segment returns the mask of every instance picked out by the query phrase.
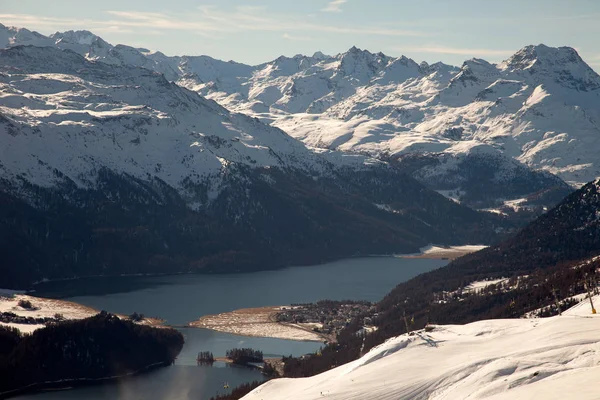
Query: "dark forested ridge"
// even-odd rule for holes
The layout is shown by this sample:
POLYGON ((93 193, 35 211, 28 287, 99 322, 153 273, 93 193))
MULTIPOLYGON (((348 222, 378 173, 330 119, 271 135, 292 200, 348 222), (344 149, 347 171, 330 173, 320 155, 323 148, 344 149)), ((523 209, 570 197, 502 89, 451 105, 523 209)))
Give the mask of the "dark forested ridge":
MULTIPOLYGON (((538 206, 540 212, 544 206, 549 207, 558 203, 566 196, 574 191, 571 187, 559 178, 547 172, 532 170, 514 160, 509 160, 506 156, 499 154, 480 154, 476 152, 457 159, 448 154, 415 152, 388 159, 390 162, 399 164, 401 168, 426 186, 438 190, 454 190, 461 203, 478 209, 500 207, 503 203, 502 199, 513 198, 527 198, 523 205, 538 206), (454 163, 453 167, 448 169, 445 173, 434 173, 435 169, 446 162, 454 163), (503 169, 510 166, 509 171, 503 169)), ((530 210, 534 212, 539 214, 537 210, 530 210)))
POLYGON ((71 386, 92 381, 123 376, 139 372, 149 368, 170 365, 183 348, 183 337, 179 331, 167 328, 154 328, 135 324, 107 313, 103 312, 93 317, 76 321, 68 321, 52 324, 29 335, 22 335, 14 329, 0 327, 0 399, 23 390, 38 390, 47 387, 60 387, 62 381, 62 386, 71 386))
POLYGON ((444 324, 473 322, 477 320, 495 318, 517 318, 529 312, 534 312, 541 316, 557 314, 556 303, 562 310, 571 304, 570 296, 585 292, 587 284, 594 287, 599 280, 600 260, 592 257, 600 254, 600 195, 599 182, 592 182, 567 197, 557 206, 531 223, 513 237, 497 245, 457 259, 445 267, 416 277, 399 285, 377 304, 375 312, 370 317, 379 330, 364 337, 355 335, 362 326, 364 316, 357 318, 338 335, 338 343, 327 346, 320 354, 300 359, 286 359, 285 375, 295 377, 313 375, 358 358, 364 352, 389 338, 406 332, 407 323, 410 329, 423 328, 428 322, 444 324), (503 283, 490 286, 481 292, 471 292, 463 290, 470 282, 494 278, 507 278, 503 283))
POLYGON ((587 184, 579 190, 568 196, 554 208, 528 225, 513 237, 497 245, 463 257, 453 262, 449 268, 476 275, 479 270, 488 275, 492 272, 510 273, 517 273, 556 264, 563 261, 577 260, 590 256, 596 255, 600 250, 600 195, 599 182, 595 181, 587 184))
MULTIPOLYGON (((480 213, 452 202, 392 168, 383 167, 364 171, 337 171, 329 177, 316 180, 303 174, 273 168, 261 170, 240 167, 236 174, 232 174, 216 200, 200 210, 191 210, 176 190, 157 179, 145 181, 106 170, 99 171, 98 190, 83 190, 68 182, 54 189, 36 187, 24 183, 20 191, 28 193, 28 202, 18 197, 10 183, 0 181, 0 251, 4 255, 0 270, 3 288, 26 288, 34 281, 96 275, 114 275, 138 273, 229 272, 275 268, 290 265, 312 264, 356 255, 410 252, 430 243, 461 244, 475 241, 489 243, 513 226, 505 219, 486 213, 480 213), (385 204, 390 210, 381 209, 374 204, 385 204)), ((203 188, 189 188, 201 192, 203 188)))

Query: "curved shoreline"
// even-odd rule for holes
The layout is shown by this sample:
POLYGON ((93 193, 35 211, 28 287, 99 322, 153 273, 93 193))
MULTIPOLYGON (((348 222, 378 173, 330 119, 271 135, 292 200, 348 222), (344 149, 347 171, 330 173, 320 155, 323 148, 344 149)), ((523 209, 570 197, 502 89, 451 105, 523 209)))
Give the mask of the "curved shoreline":
POLYGON ((98 378, 79 378, 67 379, 56 381, 51 381, 34 383, 27 386, 0 393, 0 399, 12 397, 20 395, 40 393, 48 391, 56 391, 69 390, 78 387, 97 385, 105 383, 122 381, 159 368, 171 365, 170 363, 159 362, 151 364, 140 369, 123 375, 98 378))
POLYGON ((334 336, 312 331, 313 325, 307 324, 297 324, 278 322, 275 317, 278 313, 288 306, 271 306, 269 307, 249 308, 236 310, 218 314, 203 316, 197 320, 189 323, 188 327, 208 329, 216 331, 244 336, 261 337, 289 340, 321 342, 330 341, 335 341, 334 336))
MULTIPOLYGON (((45 318, 56 318, 57 314, 61 314, 62 320, 77 320, 87 318, 99 314, 98 310, 81 304, 66 300, 39 297, 23 294, 15 294, 9 297, 0 296, 0 313, 7 312, 13 313, 20 317, 45 318), (22 308, 18 303, 22 300, 32 303, 33 308, 29 309, 22 308)), ((6 326, 18 328, 22 333, 30 333, 37 329, 45 328, 45 323, 30 323, 0 322, 0 326, 6 326)), ((158 328, 164 326, 164 321, 158 318, 148 317, 134 323, 141 325, 151 326, 158 328)), ((121 319, 129 319, 129 317, 121 314, 115 314, 121 319)))
MULTIPOLYGON (((275 315, 280 311, 282 307, 263 307, 255 309, 241 309, 215 315, 206 315, 184 326, 189 327, 203 328, 221 332, 244 336, 273 338, 290 340, 322 342, 335 340, 334 336, 312 331, 316 325, 279 322, 275 320, 275 315)), ((52 317, 54 312, 64 315, 65 319, 79 319, 96 314, 98 311, 85 306, 57 298, 49 298, 37 297, 25 294, 18 294, 12 291, 12 298, 22 298, 31 300, 36 305, 42 306, 40 312, 22 310, 16 314, 27 316, 35 316, 41 314, 47 317, 52 317), (46 306, 52 310, 52 314, 45 312, 46 306)), ((382 257, 428 259, 453 259, 486 247, 481 245, 447 246, 429 245, 420 249, 420 253, 402 254, 359 255, 351 258, 382 257)), ((45 325, 24 324, 0 322, 0 325, 14 326, 25 332, 30 332, 35 329, 43 327, 45 325)), ((159 327, 164 325, 164 321, 157 318, 146 318, 138 324, 159 327)), ((168 276, 182 275, 190 273, 175 272, 167 274, 140 274, 120 275, 121 277, 168 276)), ((86 277, 57 279, 56 281, 102 278, 107 276, 86 277)), ((6 299, 0 298, 0 311, 13 311, 1 306, 6 299)), ((299 266, 289 266, 283 268, 299 268, 299 266)), ((118 315, 121 319, 128 316, 118 315)))
POLYGON ((393 257, 413 259, 444 259, 453 260, 468 254, 479 251, 487 247, 486 245, 473 245, 451 246, 445 246, 429 245, 420 249, 420 253, 397 255, 393 257))
MULTIPOLYGON (((218 314, 201 316, 198 320, 188 323, 187 327, 200 328, 243 336, 260 337, 302 341, 335 342, 336 336, 312 331, 314 325, 279 322, 275 319, 276 314, 290 306, 269 306, 271 307, 246 308, 218 314)), ((429 245, 420 249, 420 253, 392 255, 372 255, 359 257, 389 257, 413 259, 445 259, 452 260, 467 254, 481 250, 488 246, 482 245, 444 246, 429 245)))
POLYGON ((192 275, 217 275, 221 274, 226 275, 244 272, 253 273, 251 272, 274 271, 288 268, 311 267, 318 266, 324 264, 349 259, 377 257, 416 258, 439 259, 452 259, 477 251, 488 246, 480 245, 463 245, 457 246, 435 245, 431 244, 419 249, 419 253, 397 254, 399 253, 367 254, 351 255, 324 259, 320 262, 305 264, 296 264, 294 263, 277 267, 269 267, 254 269, 246 271, 224 271, 220 272, 210 271, 177 271, 161 273, 161 272, 113 274, 103 275, 102 274, 46 279, 35 281, 29 284, 28 288, 15 289, 11 288, 7 288, 7 290, 31 294, 36 291, 36 286, 54 282, 75 281, 84 279, 126 277, 150 277, 169 276, 192 275), (446 254, 442 252, 435 253, 428 250, 430 248, 440 249, 450 252, 446 254))

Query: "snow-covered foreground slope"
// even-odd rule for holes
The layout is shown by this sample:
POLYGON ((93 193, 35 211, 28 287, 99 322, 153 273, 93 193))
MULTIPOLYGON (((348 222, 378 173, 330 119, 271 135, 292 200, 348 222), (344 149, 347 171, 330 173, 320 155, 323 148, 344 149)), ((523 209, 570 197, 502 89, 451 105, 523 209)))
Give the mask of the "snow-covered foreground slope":
MULTIPOLYGON (((358 360, 310 378, 273 380, 263 385, 243 398, 247 400, 270 400, 351 399, 372 400, 427 399, 431 400, 470 399, 600 399, 600 389, 595 381, 600 373, 600 316, 591 314, 589 301, 585 300, 580 305, 558 317, 539 319, 486 320, 465 325, 436 326, 432 332, 420 331, 411 336, 404 335, 394 338, 375 348, 358 360)), ((600 296, 596 296, 595 301, 600 301, 600 296)))

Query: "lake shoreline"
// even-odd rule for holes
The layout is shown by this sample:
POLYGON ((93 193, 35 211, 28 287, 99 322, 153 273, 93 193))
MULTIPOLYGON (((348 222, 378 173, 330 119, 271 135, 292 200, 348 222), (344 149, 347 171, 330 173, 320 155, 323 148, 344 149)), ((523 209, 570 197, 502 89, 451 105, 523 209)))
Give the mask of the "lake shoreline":
POLYGON ((100 378, 85 378, 67 379, 55 381, 35 383, 24 387, 0 393, 0 399, 9 398, 22 395, 31 394, 35 394, 54 391, 64 391, 87 386, 96 386, 109 383, 124 381, 139 375, 150 372, 157 369, 170 366, 170 363, 159 362, 151 364, 136 371, 123 375, 100 378))
MULTIPOLYGON (((81 280, 77 282, 65 282, 37 288, 36 296, 53 297, 85 305, 93 309, 128 315, 135 311, 164 318, 169 326, 178 328, 185 337, 185 344, 173 368, 165 368, 158 375, 127 381, 123 386, 150 399, 160 393, 165 398, 172 394, 171 382, 184 382, 200 398, 209 398, 223 387, 218 382, 228 382, 233 386, 261 378, 257 371, 246 368, 226 368, 219 363, 214 369, 196 365, 198 352, 210 351, 217 357, 224 356, 229 349, 249 347, 260 350, 268 357, 299 356, 316 352, 322 346, 323 340, 313 341, 276 339, 265 335, 242 336, 208 329, 193 328, 186 325, 203 316, 244 308, 291 304, 312 304, 323 299, 338 301, 349 299, 372 302, 377 302, 397 284, 420 274, 445 265, 448 261, 403 259, 389 255, 385 257, 358 256, 317 266, 294 267, 273 271, 255 271, 251 273, 229 274, 162 274, 154 278, 147 275, 131 277, 81 280), (206 384, 195 377, 210 377, 206 384), (191 373, 190 367, 198 367, 199 371, 191 373)), ((121 384, 105 384, 107 390, 79 389, 40 396, 51 400, 88 398, 96 400, 107 400, 118 397, 121 384)), ((34 396, 24 398, 34 400, 34 396)))
MULTIPOLYGON (((229 312, 212 315, 205 315, 184 325, 172 325, 159 318, 145 318, 137 323, 155 327, 182 327, 202 328, 241 336, 271 338, 298 341, 323 342, 336 340, 333 336, 313 331, 311 326, 275 321, 275 316, 284 306, 249 308, 242 308, 229 312)), ((404 254, 383 254, 351 257, 350 259, 373 257, 382 258, 430 259, 451 260, 487 247, 482 245, 444 246, 429 245, 420 249, 420 253, 404 254)), ((13 298, 27 298, 43 304, 50 302, 60 306, 53 308, 53 312, 60 314, 67 313, 66 319, 78 319, 94 315, 100 311, 82 305, 51 296, 48 298, 35 296, 35 290, 25 293, 14 291, 13 298), (71 311, 78 308, 82 313, 74 318, 71 311)), ((115 277, 148 277, 194 275, 205 275, 201 273, 162 273, 160 274, 123 274, 115 277)), ((44 325, 7 323, 0 322, 0 325, 16 327, 25 332, 44 327, 44 325)), ((92 276, 46 280, 38 284, 100 278, 107 278, 111 276, 92 276)), ((2 297, 0 297, 0 311, 4 311, 2 305, 2 297)), ((324 264, 306 265, 307 268, 324 264)), ((129 318, 123 315, 117 315, 121 318, 129 318)), ((288 266, 281 269, 299 267, 288 266)), ((208 276, 216 273, 207 273, 208 276)))
MULTIPOLYGON (((289 306, 267 306, 256 308, 244 308, 218 314, 201 316, 198 320, 188 323, 187 327, 200 328, 242 336, 261 337, 300 341, 335 342, 335 335, 327 335, 312 331, 309 326, 276 321, 276 315, 289 306)), ((390 257, 412 259, 429 259, 452 260, 470 253, 478 251, 488 247, 483 245, 444 246, 429 245, 420 249, 420 253, 393 255, 372 255, 368 257, 390 257)))
POLYGON ((218 314, 201 316, 198 320, 188 323, 187 327, 205 329, 242 336, 271 338, 298 341, 318 342, 335 341, 334 337, 314 331, 306 324, 296 324, 280 322, 276 320, 276 315, 290 306, 265 306, 267 307, 246 308, 218 314))
POLYGON ((163 277, 189 275, 229 275, 243 273, 248 273, 283 270, 288 268, 307 267, 313 267, 339 261, 373 257, 415 258, 434 259, 454 259, 467 254, 483 249, 487 245, 467 245, 451 246, 430 244, 424 247, 420 248, 418 253, 394 253, 372 254, 355 254, 355 255, 325 259, 313 264, 296 264, 294 263, 277 267, 268 267, 244 271, 224 271, 220 272, 208 271, 181 272, 153 273, 140 273, 105 275, 91 275, 40 280, 31 283, 29 288, 25 289, 17 289, 9 288, 1 290, 12 291, 22 293, 33 293, 37 291, 34 287, 50 283, 75 281, 95 278, 158 277, 163 277), (429 249, 440 249, 435 251, 429 249))
MULTIPOLYGON (((0 295, 0 313, 9 313, 16 314, 17 317, 35 319, 51 319, 57 321, 73 321, 91 317, 96 315, 101 312, 91 307, 90 307, 71 301, 33 296, 24 294, 14 294, 10 297, 0 295), (20 302, 29 302, 33 308, 28 309, 20 306, 20 302)), ((45 323, 33 323, 0 322, 0 326, 11 327, 17 328, 23 333, 31 333, 37 329, 42 329, 46 327, 45 323)), ((134 323, 158 328, 165 327, 164 320, 157 318, 144 318, 134 323)), ((114 314, 125 321, 130 317, 120 314, 114 314)))
POLYGON ((473 245, 451 246, 444 246, 428 245, 428 246, 421 248, 419 253, 395 255, 394 257, 413 259, 432 259, 453 260, 468 254, 482 250, 489 246, 483 245, 473 245))

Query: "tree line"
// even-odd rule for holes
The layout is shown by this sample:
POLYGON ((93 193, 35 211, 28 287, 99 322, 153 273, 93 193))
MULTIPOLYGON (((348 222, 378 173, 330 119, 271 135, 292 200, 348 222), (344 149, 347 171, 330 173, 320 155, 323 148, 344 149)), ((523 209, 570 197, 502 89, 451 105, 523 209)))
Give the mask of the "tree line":
POLYGON ((28 335, 23 335, 16 329, 0 327, 0 391, 0 397, 12 391, 26 390, 40 390, 54 382, 65 381, 62 385, 74 386, 80 381, 87 381, 122 376, 138 372, 151 367, 170 365, 182 349, 184 341, 182 334, 174 329, 159 329, 135 324, 104 311, 95 316, 81 320, 53 323, 28 335))
POLYGON ((226 358, 230 359, 233 363, 238 364, 259 363, 263 362, 263 355, 262 351, 256 350, 249 348, 234 348, 226 351, 226 358))
POLYGON ((600 190, 596 184, 590 183, 567 197, 557 206, 531 223, 512 237, 494 246, 459 258, 445 267, 418 276, 397 286, 376 305, 372 320, 379 329, 363 338, 355 334, 362 326, 362 317, 356 318, 338 334, 337 343, 326 345, 320 353, 300 358, 285 359, 284 375, 290 377, 302 377, 315 375, 358 358, 365 352, 389 338, 405 333, 407 325, 404 318, 408 316, 412 322, 411 329, 422 329, 427 323, 458 324, 493 318, 519 318, 524 314, 540 309, 539 315, 553 315, 573 304, 569 297, 585 291, 586 282, 597 280, 595 275, 600 266, 598 261, 585 264, 581 262, 600 253, 600 219, 596 216, 600 206, 600 190), (481 293, 464 294, 460 301, 438 302, 439 293, 459 291, 472 282, 496 278, 510 278, 511 289, 507 290, 497 285, 481 293))

